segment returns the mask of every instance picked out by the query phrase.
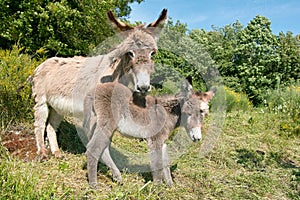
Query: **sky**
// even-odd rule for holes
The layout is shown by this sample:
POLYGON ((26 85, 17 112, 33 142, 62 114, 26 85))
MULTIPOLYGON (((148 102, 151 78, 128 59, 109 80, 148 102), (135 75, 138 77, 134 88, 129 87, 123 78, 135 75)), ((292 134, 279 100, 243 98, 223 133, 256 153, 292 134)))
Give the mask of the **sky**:
POLYGON ((132 9, 129 19, 131 22, 140 21, 149 23, 155 20, 159 15, 163 8, 168 8, 168 15, 175 23, 177 20, 188 25, 188 29, 199 29, 212 30, 211 26, 222 27, 233 23, 239 20, 245 27, 256 15, 261 15, 267 17, 271 22, 271 29, 275 35, 282 31, 283 32, 291 31, 295 35, 300 34, 300 0, 144 0, 141 4, 135 3, 130 5, 132 9))

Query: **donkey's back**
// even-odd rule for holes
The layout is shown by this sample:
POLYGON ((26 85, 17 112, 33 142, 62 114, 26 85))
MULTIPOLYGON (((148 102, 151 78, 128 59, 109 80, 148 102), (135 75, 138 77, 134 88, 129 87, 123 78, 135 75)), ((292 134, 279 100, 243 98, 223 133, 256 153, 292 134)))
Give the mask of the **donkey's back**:
POLYGON ((35 120, 34 124, 38 150, 38 152, 42 157, 46 157, 46 150, 44 146, 44 132, 46 128, 48 138, 50 142, 51 151, 55 156, 59 156, 59 149, 57 143, 56 130, 65 115, 71 115, 81 121, 83 110, 83 101, 86 94, 102 77, 108 74, 112 74, 113 70, 110 64, 110 58, 106 55, 99 55, 101 56, 89 57, 83 57, 61 58, 55 57, 48 59, 35 69, 32 89, 34 98, 36 103, 34 107, 35 113, 35 120))

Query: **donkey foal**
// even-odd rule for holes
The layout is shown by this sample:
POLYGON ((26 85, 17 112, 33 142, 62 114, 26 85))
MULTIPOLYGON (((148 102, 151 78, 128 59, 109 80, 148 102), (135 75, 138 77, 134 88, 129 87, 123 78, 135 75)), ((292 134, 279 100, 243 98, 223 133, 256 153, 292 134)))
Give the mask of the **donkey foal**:
POLYGON ((185 82, 185 86, 179 95, 168 95, 155 97, 151 96, 143 96, 132 91, 123 85, 115 82, 110 83, 98 84, 86 97, 84 103, 84 119, 83 126, 87 135, 89 140, 86 153, 87 159, 88 176, 90 187, 97 187, 97 165, 99 157, 112 171, 114 179, 118 181, 122 180, 120 171, 115 164, 110 155, 109 148, 114 131, 117 130, 124 135, 139 138, 146 138, 150 152, 150 166, 152 173, 154 182, 161 182, 164 180, 169 185, 173 185, 169 164, 167 148, 165 143, 171 130, 179 126, 183 126, 193 141, 198 141, 202 140, 201 127, 204 115, 208 113, 208 103, 215 93, 213 90, 204 93, 200 92, 194 92, 192 86, 185 82))

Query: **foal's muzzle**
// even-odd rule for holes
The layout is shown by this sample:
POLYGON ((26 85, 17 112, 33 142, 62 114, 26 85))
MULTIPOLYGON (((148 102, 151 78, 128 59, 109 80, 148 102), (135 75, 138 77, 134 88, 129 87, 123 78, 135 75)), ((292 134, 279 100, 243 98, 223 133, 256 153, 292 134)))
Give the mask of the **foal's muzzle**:
POLYGON ((202 136, 201 129, 200 127, 194 127, 196 128, 192 128, 189 132, 190 138, 191 138, 193 142, 201 141, 202 140, 202 136))

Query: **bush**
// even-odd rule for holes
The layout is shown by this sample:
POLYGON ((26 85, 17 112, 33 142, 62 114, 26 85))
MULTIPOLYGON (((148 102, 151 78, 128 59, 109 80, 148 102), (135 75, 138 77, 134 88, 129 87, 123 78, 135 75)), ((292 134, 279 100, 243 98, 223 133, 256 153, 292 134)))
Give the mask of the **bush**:
POLYGON ((275 90, 271 90, 267 91, 265 97, 264 101, 264 105, 267 111, 271 113, 273 113, 277 115, 281 118, 282 123, 281 121, 280 128, 281 132, 287 133, 289 135, 291 134, 300 135, 300 111, 299 113, 300 107, 300 87, 299 83, 293 86, 293 85, 283 88, 279 88, 275 90))
POLYGON ((248 97, 246 94, 242 93, 238 93, 234 91, 227 87, 225 87, 226 103, 227 106, 226 111, 228 112, 233 111, 237 111, 241 110, 242 111, 246 111, 252 108, 252 104, 248 98, 248 97))
MULTIPOLYGON (((31 96, 31 86, 29 78, 32 74, 34 70, 42 61, 42 59, 33 58, 26 54, 22 53, 22 48, 15 46, 10 50, 0 50, 0 60, 1 58, 0 68, 0 125, 2 129, 12 123, 17 122, 27 121, 32 119, 33 98, 31 96)), ((44 52, 41 49, 40 52, 44 52)))

